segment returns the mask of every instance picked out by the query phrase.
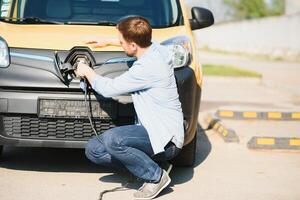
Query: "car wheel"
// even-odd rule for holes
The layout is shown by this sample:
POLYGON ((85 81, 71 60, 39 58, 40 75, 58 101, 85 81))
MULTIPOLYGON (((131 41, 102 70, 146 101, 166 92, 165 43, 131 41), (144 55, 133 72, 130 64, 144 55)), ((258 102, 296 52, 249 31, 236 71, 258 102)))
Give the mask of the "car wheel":
POLYGON ((197 140, 197 133, 196 133, 193 139, 189 144, 185 145, 181 151, 172 161, 172 163, 176 166, 180 166, 189 167, 193 166, 193 165, 195 161, 196 150, 197 140))

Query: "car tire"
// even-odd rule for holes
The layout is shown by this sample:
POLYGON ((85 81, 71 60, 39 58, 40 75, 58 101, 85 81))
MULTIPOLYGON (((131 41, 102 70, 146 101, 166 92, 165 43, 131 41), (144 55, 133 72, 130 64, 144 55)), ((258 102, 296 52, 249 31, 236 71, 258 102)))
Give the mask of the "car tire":
POLYGON ((0 145, 0 160, 2 156, 3 146, 0 145))
POLYGON ((193 165, 195 161, 196 152, 197 140, 197 131, 192 141, 188 144, 183 147, 181 151, 172 161, 172 163, 176 166, 189 167, 193 166, 193 165))

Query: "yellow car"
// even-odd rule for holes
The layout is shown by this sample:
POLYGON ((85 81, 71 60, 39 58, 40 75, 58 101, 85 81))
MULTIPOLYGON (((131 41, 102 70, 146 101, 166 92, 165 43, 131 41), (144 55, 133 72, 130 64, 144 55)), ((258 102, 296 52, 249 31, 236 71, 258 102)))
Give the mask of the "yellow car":
POLYGON ((108 46, 101 48, 95 48, 85 43, 88 38, 117 38, 116 24, 122 19, 129 16, 139 15, 148 19, 153 28, 153 39, 167 46, 173 53, 174 69, 185 122, 185 145, 181 153, 174 161, 180 165, 192 165, 195 159, 198 113, 200 104, 202 77, 201 68, 197 54, 196 44, 192 30, 208 27, 214 23, 213 15, 209 10, 197 7, 192 8, 191 12, 192 20, 188 15, 190 11, 186 7, 183 0, 0 0, 0 13, 0 155, 5 145, 40 147, 84 148, 86 141, 93 136, 92 127, 87 115, 92 114, 92 125, 100 133, 110 128, 123 125, 133 124, 137 121, 130 94, 124 95, 109 99, 95 94, 90 94, 88 113, 83 93, 79 86, 80 81, 72 75, 72 71, 78 61, 83 60, 96 70, 98 74, 112 78, 118 76, 128 70, 134 60, 127 57, 120 46, 108 46))

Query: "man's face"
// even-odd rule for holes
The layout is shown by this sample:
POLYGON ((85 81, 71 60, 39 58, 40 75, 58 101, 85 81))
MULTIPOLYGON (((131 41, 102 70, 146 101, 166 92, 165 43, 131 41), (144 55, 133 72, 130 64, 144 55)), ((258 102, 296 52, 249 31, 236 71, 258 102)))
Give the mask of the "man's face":
POLYGON ((132 57, 136 55, 137 49, 137 45, 133 42, 127 42, 123 37, 123 35, 119 32, 118 38, 119 36, 120 43, 125 52, 127 56, 132 57))

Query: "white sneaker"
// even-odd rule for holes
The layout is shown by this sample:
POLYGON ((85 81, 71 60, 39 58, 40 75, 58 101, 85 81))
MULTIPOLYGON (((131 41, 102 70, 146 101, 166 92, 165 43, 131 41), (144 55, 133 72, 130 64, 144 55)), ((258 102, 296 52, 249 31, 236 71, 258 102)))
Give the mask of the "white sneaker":
POLYGON ((163 169, 162 176, 159 182, 157 183, 144 183, 141 188, 139 188, 137 192, 134 193, 134 197, 135 199, 144 200, 149 200, 154 198, 165 188, 170 184, 171 180, 167 172, 163 169))

